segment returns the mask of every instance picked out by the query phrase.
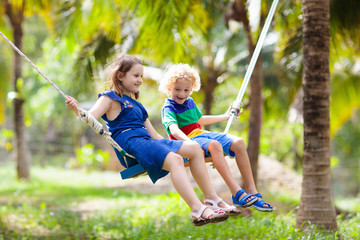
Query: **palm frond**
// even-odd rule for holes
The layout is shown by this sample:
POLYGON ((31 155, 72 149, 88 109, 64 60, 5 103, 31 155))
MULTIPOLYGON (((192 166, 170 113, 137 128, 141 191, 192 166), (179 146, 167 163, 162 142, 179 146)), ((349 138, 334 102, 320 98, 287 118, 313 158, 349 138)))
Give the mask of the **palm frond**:
POLYGON ((331 94, 330 117, 331 121, 330 132, 331 137, 335 135, 337 131, 341 128, 341 126, 349 120, 355 112, 356 110, 360 108, 360 95, 359 91, 360 87, 360 75, 352 73, 348 71, 340 71, 332 74, 331 85, 331 94))

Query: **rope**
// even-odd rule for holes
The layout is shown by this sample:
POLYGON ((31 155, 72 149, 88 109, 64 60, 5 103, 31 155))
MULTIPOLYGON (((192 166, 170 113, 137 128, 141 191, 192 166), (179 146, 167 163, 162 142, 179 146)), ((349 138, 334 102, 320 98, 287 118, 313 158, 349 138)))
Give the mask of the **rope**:
POLYGON ((278 0, 274 0, 271 7, 263 28, 251 59, 242 84, 236 99, 234 103, 230 113, 230 117, 226 126, 224 133, 227 133, 229 130, 233 120, 236 115, 238 107, 239 108, 241 104, 241 102, 243 97, 249 81, 257 61, 260 52, 265 38, 267 33, 274 14, 278 3, 278 0))
MULTIPOLYGON (((81 120, 86 124, 90 126, 95 132, 103 136, 108 141, 120 152, 121 156, 125 156, 126 155, 132 157, 132 156, 126 153, 126 151, 121 148, 113 139, 110 135, 112 134, 103 128, 102 124, 97 121, 89 112, 83 110, 78 107, 77 109, 80 113, 80 120, 81 120)), ((33 68, 42 76, 66 99, 68 99, 66 95, 62 92, 62 90, 55 85, 44 73, 40 71, 40 70, 23 52, 19 49, 0 31, 0 35, 10 44, 15 51, 21 55, 24 59, 28 61, 33 68)), ((125 162, 128 168, 128 164, 126 158, 124 158, 125 162)))

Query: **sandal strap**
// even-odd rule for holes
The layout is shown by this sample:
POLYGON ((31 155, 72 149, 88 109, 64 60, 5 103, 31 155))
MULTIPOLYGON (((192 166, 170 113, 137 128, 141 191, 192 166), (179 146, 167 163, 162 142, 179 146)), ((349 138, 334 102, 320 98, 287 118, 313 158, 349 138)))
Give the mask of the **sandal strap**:
POLYGON ((245 193, 247 192, 243 189, 242 189, 238 191, 234 197, 236 200, 237 201, 241 200, 240 199, 240 196, 244 193, 245 193))
POLYGON ((259 193, 255 193, 257 194, 253 194, 253 196, 260 198, 262 198, 262 195, 259 193))
POLYGON ((198 212, 191 212, 191 216, 195 217, 197 219, 202 218, 202 216, 203 212, 207 209, 205 208, 209 208, 207 206, 203 205, 198 212))
POLYGON ((217 200, 208 199, 204 199, 204 203, 210 203, 211 205, 211 206, 215 207, 220 208, 218 204, 222 201, 224 200, 220 198, 215 199, 217 200))

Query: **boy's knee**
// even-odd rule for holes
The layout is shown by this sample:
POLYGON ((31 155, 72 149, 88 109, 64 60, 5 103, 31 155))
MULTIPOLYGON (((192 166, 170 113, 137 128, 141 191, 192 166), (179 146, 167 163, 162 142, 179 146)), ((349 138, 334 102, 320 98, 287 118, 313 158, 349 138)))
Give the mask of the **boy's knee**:
POLYGON ((245 149, 246 151, 246 148, 245 143, 243 139, 239 137, 237 137, 233 142, 232 144, 236 150, 240 150, 241 151, 245 149))
POLYGON ((210 152, 222 152, 223 150, 223 148, 221 144, 219 144, 221 143, 215 140, 213 140, 209 143, 209 147, 208 148, 210 152))

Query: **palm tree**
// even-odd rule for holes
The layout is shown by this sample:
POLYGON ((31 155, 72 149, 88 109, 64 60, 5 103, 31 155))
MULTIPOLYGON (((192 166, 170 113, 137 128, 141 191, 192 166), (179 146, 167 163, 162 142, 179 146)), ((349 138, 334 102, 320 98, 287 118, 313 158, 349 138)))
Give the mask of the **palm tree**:
MULTIPOLYGON (((22 57, 14 50, 13 70, 12 81, 12 87, 16 97, 13 100, 13 125, 15 134, 14 135, 14 155, 17 166, 17 177, 20 179, 30 179, 30 160, 31 158, 25 136, 24 111, 24 99, 21 95, 22 77, 22 57)), ((42 12, 49 12, 51 1, 34 1, 28 0, 18 1, 0 0, 0 7, 8 18, 12 29, 13 37, 13 42, 18 49, 22 49, 23 41, 23 29, 22 25, 25 18, 25 13, 28 15, 34 14, 36 9, 40 9, 45 10, 42 12)))
POLYGON ((336 231, 337 229, 335 210, 332 198, 330 171, 330 130, 329 107, 330 103, 329 68, 330 21, 330 15, 329 0, 303 0, 303 21, 302 25, 303 39, 303 57, 304 61, 303 80, 303 90, 304 94, 303 101, 304 134, 303 178, 300 206, 298 213, 296 226, 297 228, 304 227, 310 224, 321 226, 326 229, 336 231))
MULTIPOLYGON (((17 165, 17 178, 30 179, 29 165, 30 167, 30 155, 28 149, 27 143, 25 139, 24 122, 24 112, 23 108, 24 104, 24 99, 18 94, 13 101, 13 107, 14 111, 13 115, 14 137, 15 144, 14 145, 14 152, 15 158, 17 165)), ((5 10, 5 13, 9 19, 13 32, 13 42, 21 51, 22 47, 23 32, 22 25, 24 19, 24 14, 25 2, 23 2, 17 6, 14 6, 10 1, 6 0, 2 2, 2 6, 5 10)), ((16 51, 14 51, 13 72, 12 81, 12 85, 15 93, 19 93, 19 83, 22 76, 22 59, 20 55, 18 55, 16 51)))
MULTIPOLYGON (((330 71, 332 72, 331 79, 331 108, 330 112, 331 116, 330 136, 333 137, 343 124, 349 120, 353 114, 360 106, 360 93, 355 89, 359 89, 360 85, 356 75, 349 70, 356 62, 356 58, 360 53, 360 47, 355 43, 360 41, 360 35, 358 29, 358 23, 360 20, 360 2, 356 0, 349 1, 345 4, 340 0, 330 0, 330 26, 331 34, 330 71), (343 65, 343 69, 335 69, 334 64, 343 65), (346 57, 347 68, 343 63, 346 57)), ((281 28, 279 46, 281 50, 277 52, 277 57, 281 63, 282 67, 281 71, 283 75, 281 78, 287 80, 280 83, 289 89, 288 96, 289 101, 302 101, 302 98, 296 96, 302 96, 301 82, 302 62, 302 31, 300 15, 301 15, 301 0, 291 0, 283 3, 280 17, 277 22, 281 28)), ((298 115, 302 115, 302 110, 298 109, 298 115)))

